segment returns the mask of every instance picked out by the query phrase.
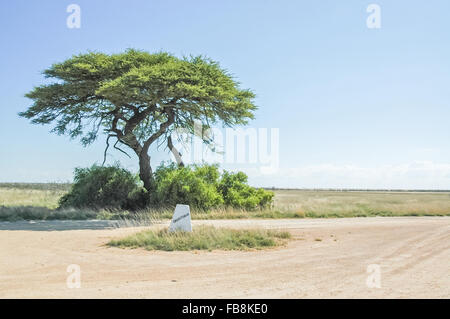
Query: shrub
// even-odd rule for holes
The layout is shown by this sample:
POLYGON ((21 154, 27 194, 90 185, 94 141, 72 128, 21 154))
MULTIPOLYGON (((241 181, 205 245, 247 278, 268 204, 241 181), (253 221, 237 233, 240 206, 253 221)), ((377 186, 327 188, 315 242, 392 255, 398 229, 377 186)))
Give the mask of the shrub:
POLYGON ((74 183, 69 192, 61 198, 59 202, 60 208, 72 207, 77 208, 106 209, 124 209, 134 211, 147 207, 151 204, 156 207, 170 207, 179 204, 186 204, 195 209, 208 211, 213 208, 228 206, 235 208, 251 210, 270 206, 273 200, 274 193, 266 190, 253 188, 247 184, 247 177, 243 172, 235 173, 224 172, 221 176, 217 165, 192 165, 184 167, 177 167, 175 163, 167 165, 163 164, 157 168, 154 174, 155 190, 150 195, 145 191, 137 176, 117 165, 106 167, 94 165, 89 168, 79 168, 75 169, 74 183))
POLYGON ((253 210, 259 208, 264 208, 269 206, 272 204, 274 193, 263 189, 257 189, 252 187, 247 184, 247 177, 243 172, 233 173, 225 171, 219 183, 218 188, 222 195, 226 206, 231 206, 235 208, 243 208, 249 210, 253 210))
POLYGON ((156 191, 154 195, 154 199, 157 204, 164 206, 168 205, 172 206, 178 203, 192 205, 194 208, 206 210, 223 204, 223 199, 217 188, 217 183, 219 176, 218 167, 213 165, 207 166, 198 166, 176 167, 174 163, 167 166, 163 164, 155 171, 155 177, 156 191))
POLYGON ((87 207, 93 208, 130 209, 136 209, 141 205, 145 206, 147 204, 145 198, 145 193, 139 183, 138 178, 128 171, 122 168, 117 165, 105 167, 94 165, 89 168, 75 168, 74 183, 69 192, 61 198, 59 203, 61 208, 70 207, 82 208, 87 207))
POLYGON ((215 207, 224 206, 229 206, 251 210, 268 207, 272 204, 274 193, 263 189, 257 189, 252 187, 247 184, 247 176, 242 172, 234 173, 224 172, 221 176, 217 165, 194 165, 183 167, 178 167, 173 163, 167 166, 163 164, 156 170, 155 175, 156 192, 155 195, 155 204, 172 206, 178 203, 187 204, 199 209, 208 210, 215 207))

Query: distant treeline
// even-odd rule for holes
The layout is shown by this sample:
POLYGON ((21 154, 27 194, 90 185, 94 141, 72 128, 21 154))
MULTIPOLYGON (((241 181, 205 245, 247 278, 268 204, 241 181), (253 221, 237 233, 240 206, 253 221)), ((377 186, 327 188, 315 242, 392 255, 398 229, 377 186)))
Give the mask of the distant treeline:
MULTIPOLYGON (((290 191, 314 191, 349 192, 441 192, 443 193, 450 192, 450 190, 417 189, 369 189, 347 188, 288 188, 266 187, 262 187, 267 190, 290 191)), ((70 183, 0 183, 0 188, 32 189, 39 190, 69 191, 72 184, 70 183)))
POLYGON ((67 191, 71 188, 71 183, 0 183, 0 188, 11 188, 29 190, 42 190, 63 191, 67 191))
POLYGON ((321 191, 344 192, 441 192, 445 193, 446 192, 450 192, 450 190, 444 190, 422 189, 368 189, 346 188, 281 188, 273 187, 269 188, 265 187, 264 189, 269 190, 278 191, 276 190, 283 191, 321 191))

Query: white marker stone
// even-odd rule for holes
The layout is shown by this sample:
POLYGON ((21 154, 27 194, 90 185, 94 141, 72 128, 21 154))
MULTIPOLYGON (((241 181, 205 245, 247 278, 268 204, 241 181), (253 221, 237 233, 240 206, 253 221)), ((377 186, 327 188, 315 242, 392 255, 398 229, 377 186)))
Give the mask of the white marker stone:
POLYGON ((190 209, 189 205, 185 205, 177 204, 169 229, 169 232, 172 232, 180 230, 181 231, 192 232, 190 209))

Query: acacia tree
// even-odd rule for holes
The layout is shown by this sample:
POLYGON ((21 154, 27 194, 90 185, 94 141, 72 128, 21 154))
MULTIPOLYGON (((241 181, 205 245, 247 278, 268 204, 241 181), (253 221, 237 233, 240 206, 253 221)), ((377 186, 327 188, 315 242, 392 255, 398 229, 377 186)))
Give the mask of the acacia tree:
POLYGON ((182 129, 194 135, 195 122, 200 122, 205 130, 218 122, 230 127, 247 123, 256 108, 253 102, 254 94, 249 90, 241 89, 236 81, 214 61, 200 56, 181 59, 164 52, 152 54, 130 49, 123 53, 110 55, 92 52, 75 56, 61 63, 55 64, 43 72, 44 77, 56 80, 52 83, 36 87, 25 96, 33 100, 32 106, 18 115, 30 119, 33 124, 54 124, 52 131, 60 135, 69 135, 72 139, 79 138, 83 146, 91 144, 104 133, 106 141, 105 157, 112 138, 114 148, 126 153, 121 147, 126 146, 138 156, 140 169, 139 176, 148 192, 153 188, 153 176, 150 163, 149 148, 155 142, 168 148, 174 155, 179 165, 183 165, 180 153, 175 149, 171 136, 175 129, 182 129))

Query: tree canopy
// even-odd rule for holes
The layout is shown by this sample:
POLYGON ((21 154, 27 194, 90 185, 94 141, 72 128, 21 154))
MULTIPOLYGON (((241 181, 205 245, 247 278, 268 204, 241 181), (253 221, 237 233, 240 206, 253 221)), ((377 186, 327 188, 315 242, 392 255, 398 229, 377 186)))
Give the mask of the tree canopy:
POLYGON ((149 147, 157 141, 171 150, 182 165, 179 152, 175 149, 171 136, 175 129, 182 129, 194 135, 195 121, 202 123, 202 127, 206 129, 217 123, 231 127, 245 124, 253 118, 256 107, 253 102, 254 94, 249 90, 240 88, 239 83, 215 61, 201 56, 178 58, 166 52, 151 53, 130 49, 123 53, 111 55, 93 52, 77 55, 61 63, 54 64, 43 72, 45 77, 54 80, 52 84, 46 84, 36 87, 26 95, 34 103, 25 111, 18 114, 29 119, 35 124, 53 124, 52 132, 80 139, 81 143, 86 146, 94 142, 102 133, 106 134, 107 148, 110 144, 110 139, 114 140, 113 147, 123 152, 122 145, 131 148, 139 158, 140 177, 148 191, 152 188, 152 172, 150 164, 149 147))

